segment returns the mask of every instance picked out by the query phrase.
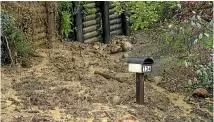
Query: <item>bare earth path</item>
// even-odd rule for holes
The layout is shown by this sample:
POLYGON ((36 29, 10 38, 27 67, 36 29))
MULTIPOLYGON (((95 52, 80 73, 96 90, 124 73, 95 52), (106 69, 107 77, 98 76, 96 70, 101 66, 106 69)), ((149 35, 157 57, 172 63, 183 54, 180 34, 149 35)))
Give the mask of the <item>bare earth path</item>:
MULTIPOLYGON (((32 68, 26 69, 17 67, 12 69, 5 67, 1 67, 1 92, 2 122, 115 122, 125 115, 130 114, 136 116, 139 122, 203 122, 201 121, 211 122, 213 117, 212 112, 210 112, 206 109, 199 109, 198 103, 193 104, 187 103, 185 94, 175 92, 173 93, 159 86, 158 83, 163 82, 161 78, 162 67, 173 59, 172 57, 160 57, 155 59, 155 61, 159 62, 154 65, 155 70, 153 79, 145 82, 145 105, 137 105, 135 102, 135 74, 127 72, 127 59, 121 56, 125 53, 109 54, 107 46, 106 48, 99 44, 92 45, 92 44, 68 43, 55 43, 53 49, 40 49, 37 51, 40 57, 35 57, 33 62, 34 64, 32 68), (107 74, 109 78, 99 74, 95 72, 99 72, 102 74, 107 74)), ((158 52, 158 46, 155 44, 148 41, 148 37, 144 35, 135 35, 137 42, 133 51, 127 53, 131 56, 137 56, 148 55, 155 56, 158 52)), ((211 98, 206 100, 212 102, 211 98)))

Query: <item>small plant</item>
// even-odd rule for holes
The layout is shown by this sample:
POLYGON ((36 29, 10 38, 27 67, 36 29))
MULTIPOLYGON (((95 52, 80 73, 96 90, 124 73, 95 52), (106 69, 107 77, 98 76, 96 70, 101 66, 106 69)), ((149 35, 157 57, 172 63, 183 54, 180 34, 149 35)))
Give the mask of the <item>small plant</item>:
POLYGON ((206 65, 195 65, 197 78, 199 81, 200 85, 207 86, 212 85, 213 83, 213 64, 214 63, 210 62, 206 65))
POLYGON ((62 30, 64 33, 67 39, 69 33, 71 32, 71 26, 72 22, 71 24, 70 19, 71 14, 70 13, 66 11, 63 11, 61 12, 62 16, 62 23, 61 21, 62 30))
POLYGON ((59 10, 61 14, 61 35, 66 37, 63 38, 68 38, 70 32, 71 33, 72 33, 74 28, 73 21, 74 21, 72 16, 75 14, 74 11, 73 6, 75 5, 72 5, 76 3, 75 2, 69 1, 61 1, 63 2, 59 2, 59 10))
POLYGON ((208 110, 211 112, 213 112, 213 105, 211 104, 208 105, 208 110))

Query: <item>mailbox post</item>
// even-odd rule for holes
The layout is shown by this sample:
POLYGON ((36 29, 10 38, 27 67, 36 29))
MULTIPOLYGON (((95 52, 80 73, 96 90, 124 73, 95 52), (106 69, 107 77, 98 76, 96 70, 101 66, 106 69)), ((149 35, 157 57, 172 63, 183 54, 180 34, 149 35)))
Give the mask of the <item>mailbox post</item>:
POLYGON ((154 62, 151 58, 143 57, 132 57, 128 59, 128 68, 129 72, 135 72, 136 74, 136 103, 141 104, 145 103, 144 102, 144 74, 148 73, 152 71, 152 65, 154 62))

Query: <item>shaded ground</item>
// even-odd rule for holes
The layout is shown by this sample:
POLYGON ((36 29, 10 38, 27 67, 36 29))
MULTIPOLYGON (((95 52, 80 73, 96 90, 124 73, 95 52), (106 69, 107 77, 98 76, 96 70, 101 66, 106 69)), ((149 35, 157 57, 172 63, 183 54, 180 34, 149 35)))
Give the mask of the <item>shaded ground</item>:
POLYGON ((153 77, 145 82, 145 105, 139 105, 135 103, 135 74, 127 72, 127 58, 122 58, 124 53, 109 54, 109 49, 115 47, 110 44, 107 47, 98 43, 92 44, 68 43, 55 43, 53 49, 38 49, 39 57, 35 57, 33 67, 28 69, 17 67, 11 69, 7 67, 1 68, 1 72, 2 83, 1 81, 2 122, 61 122, 65 121, 70 122, 115 122, 125 115, 130 114, 136 116, 140 122, 199 122, 212 122, 213 115, 208 108, 212 103, 212 98, 198 99, 192 97, 187 93, 179 92, 185 88, 181 87, 185 79, 173 81, 170 76, 174 76, 173 71, 170 75, 162 76, 163 71, 174 59, 173 57, 161 56, 158 45, 149 39, 145 34, 138 33, 128 38, 120 37, 113 39, 113 44, 119 45, 122 41, 127 40, 131 41, 136 40, 133 51, 128 52, 129 56, 137 56, 148 55, 154 57, 155 62, 154 69, 154 73, 153 77), (108 78, 99 74, 108 74, 108 78), (169 88, 175 88, 174 92, 169 88), (165 77, 170 78, 165 80, 165 77), (172 81, 173 84, 168 83, 172 81))

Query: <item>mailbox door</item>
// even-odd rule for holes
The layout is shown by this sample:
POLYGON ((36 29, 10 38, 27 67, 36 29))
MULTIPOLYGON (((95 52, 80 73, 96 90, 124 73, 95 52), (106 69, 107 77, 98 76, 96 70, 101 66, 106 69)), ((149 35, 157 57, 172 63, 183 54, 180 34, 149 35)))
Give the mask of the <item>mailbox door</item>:
POLYGON ((136 64, 130 63, 129 62, 128 67, 129 72, 142 73, 142 65, 140 64, 136 64))

